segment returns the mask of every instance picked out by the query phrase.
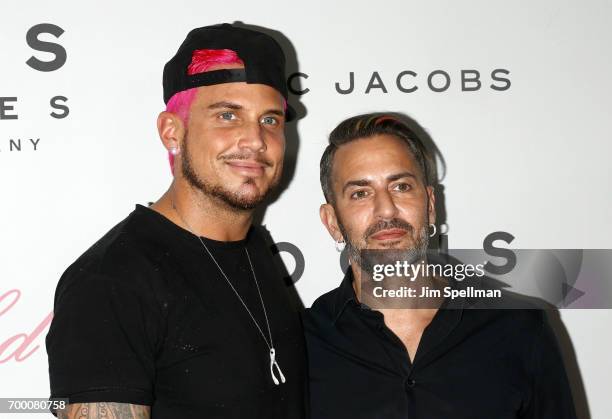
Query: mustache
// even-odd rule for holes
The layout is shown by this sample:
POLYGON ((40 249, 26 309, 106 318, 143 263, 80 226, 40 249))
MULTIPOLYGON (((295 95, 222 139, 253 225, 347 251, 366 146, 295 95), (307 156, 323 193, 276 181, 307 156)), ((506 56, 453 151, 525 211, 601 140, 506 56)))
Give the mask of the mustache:
POLYGON ((394 218, 390 220, 381 220, 369 226, 364 233, 364 237, 367 238, 372 235, 380 231, 394 228, 406 230, 407 232, 411 233, 414 231, 414 227, 406 221, 398 218, 394 218))
POLYGON ((223 155, 218 158, 220 160, 225 160, 223 161, 232 160, 251 160, 268 167, 270 167, 274 164, 270 160, 263 157, 259 155, 251 153, 230 153, 232 154, 223 155))

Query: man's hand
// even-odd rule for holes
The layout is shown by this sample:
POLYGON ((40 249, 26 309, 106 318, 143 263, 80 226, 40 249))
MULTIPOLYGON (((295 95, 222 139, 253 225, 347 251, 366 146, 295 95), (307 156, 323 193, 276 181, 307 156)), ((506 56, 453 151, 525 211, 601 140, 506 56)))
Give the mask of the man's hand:
POLYGON ((56 411, 59 419, 150 419, 150 406, 138 405, 124 403, 104 402, 96 402, 94 403, 80 403, 70 404, 64 409, 56 411))

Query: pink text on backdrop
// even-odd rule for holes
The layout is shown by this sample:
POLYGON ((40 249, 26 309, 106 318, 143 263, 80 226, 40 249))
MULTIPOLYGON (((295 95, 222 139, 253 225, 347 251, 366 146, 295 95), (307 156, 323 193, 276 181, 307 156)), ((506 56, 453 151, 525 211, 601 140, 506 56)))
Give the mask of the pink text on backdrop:
MULTIPOLYGON (((48 327, 53 317, 53 313, 49 313, 34 329, 31 333, 19 333, 4 340, 4 336, 0 336, 0 364, 5 363, 13 359, 17 362, 21 362, 27 359, 40 348, 40 345, 31 346, 43 333, 48 327)), ((9 313, 17 303, 21 297, 21 292, 17 288, 6 292, 0 296, 0 322, 9 315, 9 313)))

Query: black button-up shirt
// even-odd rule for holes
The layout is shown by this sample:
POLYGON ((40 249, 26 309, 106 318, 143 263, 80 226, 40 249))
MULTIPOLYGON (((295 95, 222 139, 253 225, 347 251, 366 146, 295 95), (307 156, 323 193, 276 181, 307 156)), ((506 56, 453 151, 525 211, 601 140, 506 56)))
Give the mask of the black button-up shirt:
POLYGON ((352 274, 350 268, 340 286, 317 299, 305 316, 305 323, 309 361, 311 419, 512 419, 516 418, 551 419, 572 419, 576 417, 570 389, 557 342, 542 310, 467 309, 466 299, 445 301, 423 333, 413 363, 399 338, 385 325, 383 314, 358 303, 352 285, 352 274))

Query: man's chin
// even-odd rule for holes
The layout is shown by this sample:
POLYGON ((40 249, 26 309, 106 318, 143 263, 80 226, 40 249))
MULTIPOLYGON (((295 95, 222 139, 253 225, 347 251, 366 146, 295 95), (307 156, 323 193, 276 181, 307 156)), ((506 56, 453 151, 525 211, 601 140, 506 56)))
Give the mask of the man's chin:
POLYGON ((215 195, 231 207, 241 210, 253 210, 263 202, 269 194, 267 189, 263 191, 255 185, 246 183, 233 190, 225 190, 215 195))
POLYGON ((263 200, 261 197, 247 197, 238 195, 228 194, 224 194, 222 195, 216 195, 216 197, 230 207, 237 210, 243 210, 247 211, 255 209, 263 200))

